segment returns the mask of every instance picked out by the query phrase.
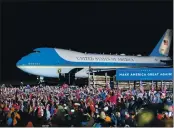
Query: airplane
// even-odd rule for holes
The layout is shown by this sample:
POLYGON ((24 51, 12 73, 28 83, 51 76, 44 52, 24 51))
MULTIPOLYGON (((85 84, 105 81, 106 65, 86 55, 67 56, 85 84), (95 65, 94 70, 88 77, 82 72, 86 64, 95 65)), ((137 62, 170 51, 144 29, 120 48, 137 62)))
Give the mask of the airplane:
POLYGON ((166 67, 168 66, 167 62, 173 60, 167 55, 169 54, 170 46, 172 39, 172 31, 171 29, 167 29, 167 30, 161 38, 160 40, 149 56, 143 56, 139 55, 135 56, 126 56, 125 54, 119 55, 103 54, 99 54, 83 53, 75 51, 55 48, 37 48, 31 53, 21 58, 16 64, 17 68, 29 74, 40 76, 41 80, 45 77, 58 78, 62 75, 66 74, 67 73, 74 73, 76 78, 87 78, 90 70, 93 72, 108 71, 115 70, 118 68, 135 68, 162 67, 166 67))

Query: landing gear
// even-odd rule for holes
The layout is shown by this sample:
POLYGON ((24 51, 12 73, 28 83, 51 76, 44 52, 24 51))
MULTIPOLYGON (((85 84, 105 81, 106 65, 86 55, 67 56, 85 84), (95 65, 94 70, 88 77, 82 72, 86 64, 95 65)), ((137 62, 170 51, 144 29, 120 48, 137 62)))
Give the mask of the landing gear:
POLYGON ((39 76, 41 77, 37 77, 38 84, 44 83, 44 77, 43 77, 39 76))

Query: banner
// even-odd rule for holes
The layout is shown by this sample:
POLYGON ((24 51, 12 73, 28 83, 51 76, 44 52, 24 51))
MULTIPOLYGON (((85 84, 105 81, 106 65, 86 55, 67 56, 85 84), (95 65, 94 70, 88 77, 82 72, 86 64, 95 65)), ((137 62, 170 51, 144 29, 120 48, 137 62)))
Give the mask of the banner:
POLYGON ((122 81, 135 80, 144 80, 142 81, 149 80, 173 80, 173 68, 138 68, 140 69, 136 68, 131 68, 133 69, 117 69, 116 72, 116 80, 122 81))

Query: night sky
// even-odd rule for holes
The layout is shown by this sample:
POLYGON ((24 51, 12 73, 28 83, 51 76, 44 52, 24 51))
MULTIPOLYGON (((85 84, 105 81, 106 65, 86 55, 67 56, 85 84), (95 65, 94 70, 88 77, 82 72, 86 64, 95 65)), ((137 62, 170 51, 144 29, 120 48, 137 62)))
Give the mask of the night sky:
MULTIPOLYGON (((91 2, 54 2, 50 3, 46 2, 42 3, 41 2, 29 3, 26 2, 22 3, 14 3, 10 2, 2 3, 2 8, 1 12, 2 16, 1 24, 2 28, 1 35, 2 39, 1 48, 1 81, 15 81, 36 79, 36 76, 30 76, 16 68, 16 62, 36 48, 41 47, 52 47, 76 50, 81 52, 98 53, 124 53, 130 55, 136 54, 149 55, 164 33, 168 28, 173 29, 173 6, 172 2, 97 2, 99 3, 91 2)), ((173 45, 171 47, 172 50, 173 45)))

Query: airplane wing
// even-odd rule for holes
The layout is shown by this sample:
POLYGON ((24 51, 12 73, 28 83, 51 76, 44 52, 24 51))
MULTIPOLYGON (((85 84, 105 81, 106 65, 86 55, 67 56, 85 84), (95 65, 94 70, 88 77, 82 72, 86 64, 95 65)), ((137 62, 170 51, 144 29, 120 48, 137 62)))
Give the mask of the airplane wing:
POLYGON ((95 73, 96 72, 98 72, 111 71, 112 71, 116 69, 116 68, 103 69, 95 69, 95 68, 90 71, 95 73))
POLYGON ((115 68, 105 69, 92 69, 84 68, 80 70, 75 73, 75 77, 78 78, 87 78, 90 71, 90 73, 104 72, 111 71, 115 70, 115 68))
POLYGON ((168 63, 174 62, 171 60, 161 60, 161 62, 168 63))

